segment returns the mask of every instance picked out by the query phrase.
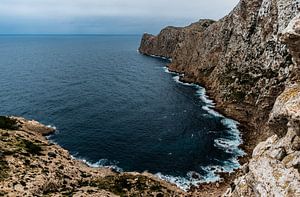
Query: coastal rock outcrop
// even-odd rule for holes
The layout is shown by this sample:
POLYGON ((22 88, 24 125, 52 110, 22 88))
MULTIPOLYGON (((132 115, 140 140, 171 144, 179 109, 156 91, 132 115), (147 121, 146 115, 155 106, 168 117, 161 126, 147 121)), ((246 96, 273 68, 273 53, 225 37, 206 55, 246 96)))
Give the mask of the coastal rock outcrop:
POLYGON ((234 181, 234 185, 230 188, 224 196, 231 196, 235 197, 244 196, 300 196, 300 121, 300 88, 299 84, 296 84, 291 87, 289 87, 278 97, 276 101, 269 120, 275 125, 274 130, 279 135, 274 135, 265 141, 258 144, 253 152, 252 157, 247 165, 249 170, 243 175, 239 177, 234 181), (281 138, 278 136, 285 136, 281 138))
POLYGON ((84 163, 71 157, 67 151, 55 144, 50 142, 43 136, 53 132, 54 130, 43 125, 35 121, 30 121, 23 118, 0 116, 0 196, 100 196, 98 197, 108 196, 183 196, 183 191, 170 184, 158 179, 152 175, 147 173, 120 173, 108 168, 91 168, 84 163))
POLYGON ((193 35, 196 35, 202 32, 214 22, 215 21, 211 20, 205 19, 207 20, 199 20, 199 21, 188 26, 184 28, 178 27, 174 27, 170 26, 165 28, 156 36, 149 34, 145 33, 142 38, 141 44, 139 50, 142 53, 148 55, 158 56, 160 57, 171 58, 175 56, 176 55, 172 53, 175 52, 177 48, 180 43, 193 38, 193 35))

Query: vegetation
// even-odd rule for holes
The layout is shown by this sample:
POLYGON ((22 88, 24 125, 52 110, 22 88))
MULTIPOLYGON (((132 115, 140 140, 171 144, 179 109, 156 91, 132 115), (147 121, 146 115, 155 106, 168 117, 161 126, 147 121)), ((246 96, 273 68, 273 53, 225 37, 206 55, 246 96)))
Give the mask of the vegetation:
POLYGON ((9 169, 8 164, 5 160, 0 159, 0 181, 2 181, 6 178, 8 177, 8 173, 9 169))
POLYGON ((228 100, 238 102, 243 102, 247 94, 246 93, 239 90, 234 90, 230 91, 224 95, 227 101, 228 100))
POLYGON ((153 180, 149 180, 149 178, 142 176, 137 176, 126 174, 121 174, 123 175, 113 176, 108 176, 106 177, 90 183, 90 186, 98 187, 100 189, 106 190, 118 195, 123 196, 139 196, 143 194, 147 194, 155 192, 157 193, 162 192, 163 187, 157 182, 153 180))
POLYGON ((14 130, 18 129, 17 121, 14 119, 4 116, 0 116, 0 129, 10 130, 14 130))
POLYGON ((33 155, 39 155, 42 150, 41 146, 40 145, 24 139, 23 138, 19 144, 19 146, 25 150, 27 152, 33 155))
POLYGON ((297 87, 294 87, 286 91, 279 97, 281 101, 286 102, 291 99, 295 98, 296 96, 300 94, 300 86, 295 86, 297 87))

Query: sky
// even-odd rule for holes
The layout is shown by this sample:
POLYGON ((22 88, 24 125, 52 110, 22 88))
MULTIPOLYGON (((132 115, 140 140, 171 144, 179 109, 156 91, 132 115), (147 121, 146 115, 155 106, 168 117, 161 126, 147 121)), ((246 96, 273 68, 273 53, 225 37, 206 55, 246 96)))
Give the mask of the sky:
POLYGON ((232 10, 239 0, 0 0, 0 34, 140 34, 145 32, 154 33, 158 33, 161 28, 171 25, 176 26, 184 26, 203 18, 220 19, 232 10))

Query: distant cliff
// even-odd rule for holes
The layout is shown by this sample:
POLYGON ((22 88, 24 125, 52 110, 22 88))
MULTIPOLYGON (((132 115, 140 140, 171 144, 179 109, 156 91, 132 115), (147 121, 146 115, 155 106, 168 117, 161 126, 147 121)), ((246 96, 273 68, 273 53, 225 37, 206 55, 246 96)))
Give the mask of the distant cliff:
POLYGON ((299 14, 300 0, 241 0, 234 10, 219 21, 203 20, 183 28, 168 27, 155 36, 148 34, 143 36, 139 50, 141 54, 161 56, 171 58, 172 62, 168 65, 169 69, 183 74, 181 80, 200 84, 206 87, 210 96, 215 99, 217 106, 223 113, 240 121, 244 127, 243 132, 245 143, 245 149, 250 153, 258 143, 277 133, 278 139, 274 137, 256 149, 261 149, 260 154, 253 153, 253 157, 245 166, 251 169, 245 171, 245 179, 241 178, 227 195, 242 195, 241 187, 250 191, 242 194, 269 196, 275 195, 284 196, 294 194, 300 195, 299 187, 300 147, 294 144, 295 149, 290 149, 291 144, 298 143, 300 124, 299 112, 300 108, 300 91, 299 87, 300 79, 300 23, 299 14), (281 171, 279 176, 286 176, 290 173, 294 173, 291 179, 274 179, 275 174, 270 173, 275 170, 281 171), (284 158, 293 153, 294 165, 284 163, 284 158), (270 149, 278 152, 277 157, 273 156, 268 161, 270 149), (282 139, 286 139, 284 147, 282 139), (242 182, 248 187, 242 187, 242 182), (259 161, 266 161, 260 165, 259 161))

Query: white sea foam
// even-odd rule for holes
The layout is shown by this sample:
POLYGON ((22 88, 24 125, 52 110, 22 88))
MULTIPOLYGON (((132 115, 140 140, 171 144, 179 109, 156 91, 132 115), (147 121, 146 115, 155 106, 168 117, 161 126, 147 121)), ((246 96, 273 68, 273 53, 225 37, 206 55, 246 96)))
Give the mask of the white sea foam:
POLYGON ((175 176, 168 175, 164 175, 161 173, 154 174, 161 179, 165 180, 166 181, 174 184, 178 187, 186 191, 189 190, 192 185, 194 185, 195 186, 200 184, 201 183, 202 183, 201 179, 196 179, 192 177, 192 174, 194 173, 198 174, 196 175, 200 177, 202 176, 195 172, 190 172, 187 175, 187 177, 175 176))
POLYGON ((150 55, 150 57, 159 58, 160 59, 167 60, 171 62, 172 62, 172 59, 170 58, 166 58, 168 57, 154 55, 150 55))
POLYGON ((178 74, 175 72, 170 71, 166 66, 164 67, 163 68, 166 73, 174 74, 178 74))
POLYGON ((245 155, 245 152, 238 147, 243 143, 241 135, 238 129, 238 124, 240 124, 236 121, 228 118, 225 118, 221 120, 222 124, 226 126, 228 129, 227 134, 229 135, 226 137, 230 138, 225 140, 225 144, 227 144, 232 150, 233 148, 234 154, 236 154, 237 156, 241 156, 245 155))
POLYGON ((201 100, 205 103, 208 105, 206 106, 213 108, 215 105, 214 101, 209 98, 206 94, 206 90, 202 87, 198 85, 196 86, 198 90, 196 91, 196 95, 198 95, 201 100))
POLYGON ((238 147, 240 143, 238 139, 233 139, 221 138, 217 138, 219 139, 215 139, 214 142, 215 142, 214 145, 216 147, 223 149, 225 152, 234 154, 240 156, 244 155, 243 154, 243 153, 238 147))
POLYGON ((58 129, 54 126, 52 125, 48 125, 45 127, 51 128, 55 130, 56 130, 58 129))
POLYGON ((210 114, 216 117, 221 117, 221 118, 225 117, 218 112, 214 110, 208 105, 205 106, 202 106, 202 109, 206 111, 210 114))
POLYGON ((78 157, 72 156, 72 158, 79 160, 83 162, 89 166, 94 168, 98 168, 102 167, 111 169, 118 172, 123 172, 123 169, 117 166, 117 162, 112 162, 107 159, 101 159, 94 163, 86 160, 86 159, 78 157))
POLYGON ((200 183, 207 182, 214 182, 218 181, 221 177, 217 174, 223 172, 232 172, 241 167, 237 158, 241 156, 245 155, 245 152, 238 147, 242 144, 242 139, 240 133, 238 129, 238 122, 231 119, 225 117, 214 109, 215 105, 214 101, 209 98, 206 94, 206 90, 202 87, 198 85, 189 83, 185 83, 180 81, 180 75, 176 73, 169 71, 165 66, 164 68, 165 72, 177 75, 172 78, 178 83, 184 85, 193 86, 197 88, 196 94, 206 105, 201 108, 208 112, 208 113, 216 117, 222 118, 221 122, 227 129, 227 136, 223 138, 215 139, 214 146, 219 148, 223 150, 228 153, 233 154, 233 157, 226 161, 220 161, 220 165, 202 167, 202 170, 207 174, 204 176, 202 176, 200 180, 192 180, 189 178, 183 178, 170 176, 166 176, 159 174, 158 175, 162 178, 177 185, 178 186, 184 189, 190 188, 190 185, 196 185, 200 183))
POLYGON ((204 175, 202 175, 196 172, 192 171, 188 172, 186 176, 185 177, 177 176, 165 175, 161 173, 154 174, 158 177, 169 182, 174 184, 180 188, 186 191, 190 189, 191 186, 197 186, 202 183, 210 183, 215 182, 221 180, 221 176, 217 173, 226 172, 230 173, 233 172, 236 168, 237 170, 240 166, 237 160, 236 159, 232 159, 232 160, 224 162, 224 165, 215 165, 203 167, 200 168, 204 171, 204 175))
POLYGON ((191 86, 196 87, 197 85, 191 83, 187 83, 180 81, 180 75, 177 75, 173 77, 174 81, 180 84, 187 86, 191 86))

